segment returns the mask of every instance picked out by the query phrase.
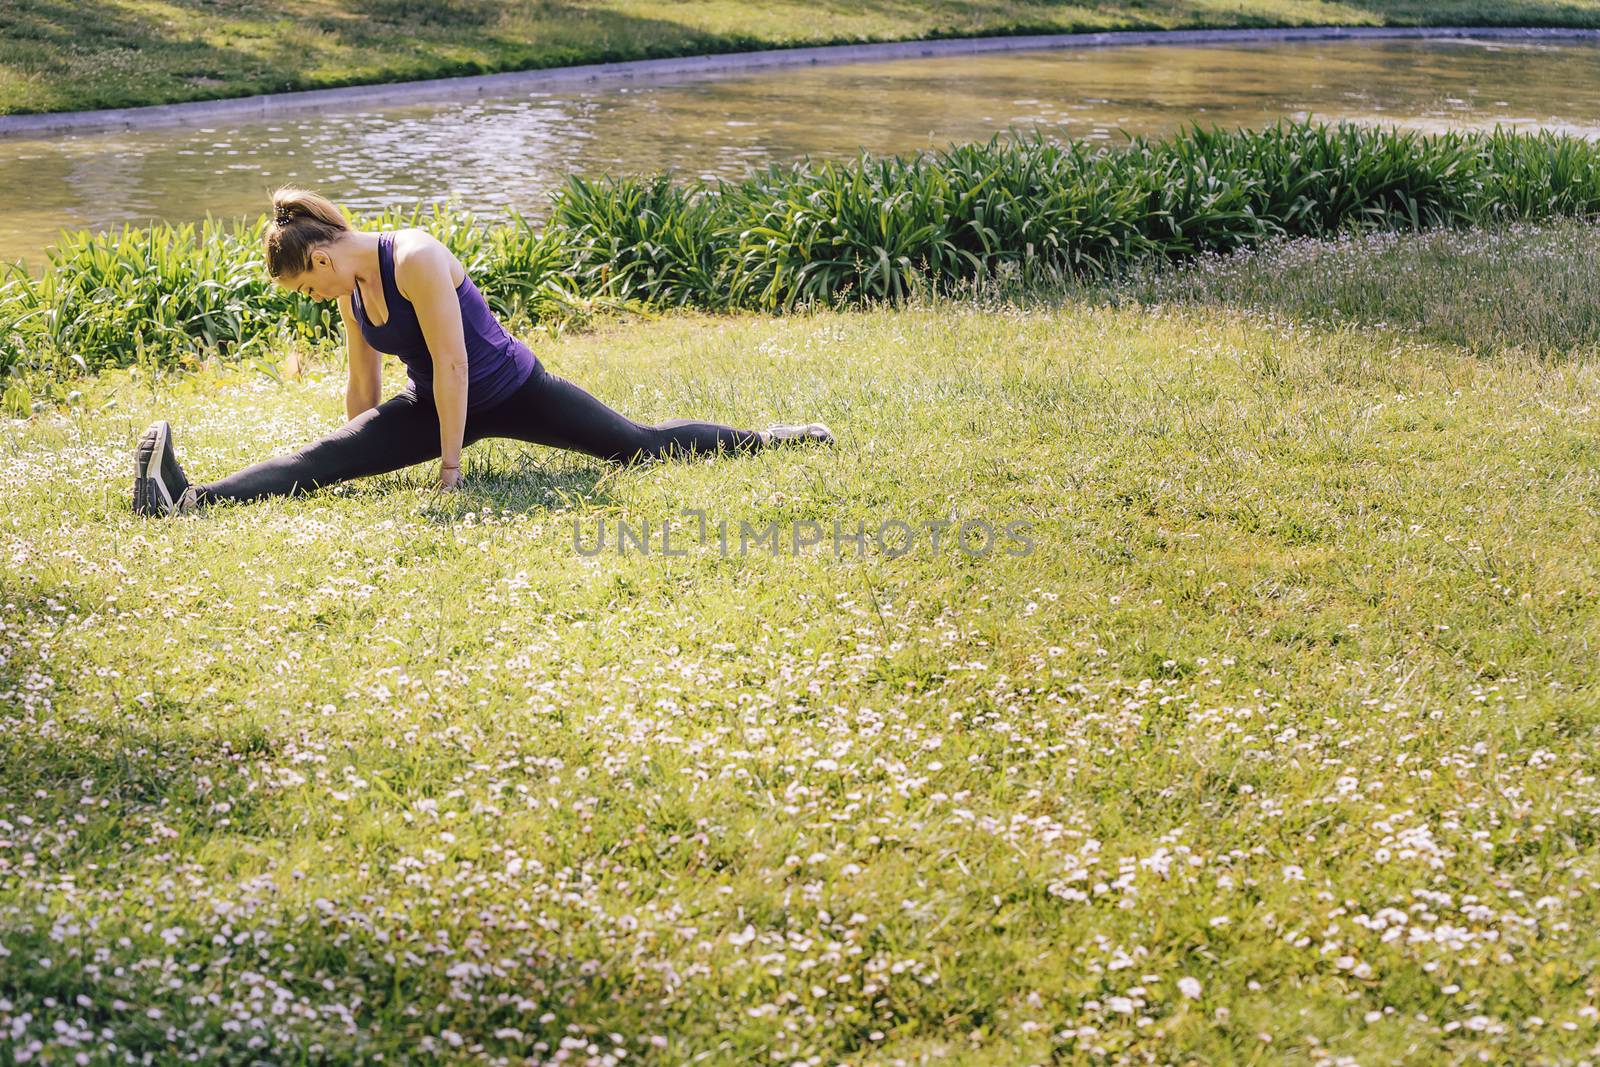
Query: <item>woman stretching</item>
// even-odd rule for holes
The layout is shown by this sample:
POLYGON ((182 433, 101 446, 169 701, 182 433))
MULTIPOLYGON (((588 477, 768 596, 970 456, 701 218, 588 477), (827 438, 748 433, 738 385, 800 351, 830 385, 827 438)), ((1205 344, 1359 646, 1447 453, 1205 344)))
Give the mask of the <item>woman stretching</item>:
POLYGON ((834 441, 823 424, 776 425, 760 432, 679 419, 648 427, 623 416, 577 386, 546 371, 531 349, 505 331, 452 252, 419 228, 373 234, 352 228, 331 201, 306 190, 286 186, 273 193, 274 218, 265 235, 266 265, 275 283, 320 300, 337 299, 347 338, 349 361, 347 424, 295 453, 264 461, 208 485, 191 484, 176 461, 168 423, 156 422, 136 447, 133 505, 143 515, 168 515, 220 500, 244 501, 305 491, 347 479, 395 471, 430 459, 440 459, 439 488, 449 490, 459 485, 461 449, 484 437, 503 437, 579 451, 621 464, 673 454, 749 451, 786 443, 834 441), (380 405, 380 352, 398 355, 409 372, 408 388, 380 405))

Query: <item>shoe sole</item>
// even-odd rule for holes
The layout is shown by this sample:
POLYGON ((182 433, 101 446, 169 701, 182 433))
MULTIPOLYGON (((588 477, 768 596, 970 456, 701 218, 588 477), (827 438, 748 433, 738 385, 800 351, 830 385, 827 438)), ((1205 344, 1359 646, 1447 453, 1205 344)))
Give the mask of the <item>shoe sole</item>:
POLYGON ((135 510, 147 515, 167 515, 173 513, 174 503, 162 477, 160 469, 170 431, 170 423, 162 421, 151 426, 141 438, 136 451, 135 510))
MULTIPOLYGON (((835 438, 826 425, 819 423, 811 423, 800 427, 796 425, 785 426, 784 429, 799 429, 800 433, 795 436, 769 439, 768 443, 772 445, 792 445, 816 444, 835 445, 835 438)), ((776 427, 770 427, 761 433, 770 435, 776 427)))

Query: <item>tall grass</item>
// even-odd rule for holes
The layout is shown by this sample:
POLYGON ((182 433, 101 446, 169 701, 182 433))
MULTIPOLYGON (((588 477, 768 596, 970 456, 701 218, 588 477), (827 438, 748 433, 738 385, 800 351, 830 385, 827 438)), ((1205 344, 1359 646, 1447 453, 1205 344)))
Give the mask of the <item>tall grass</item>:
MULTIPOLYGON (((1600 348, 1600 296, 1594 281, 1600 274, 1600 230, 1590 222, 1565 219, 1470 230, 1436 230, 1414 235, 1382 232, 1336 238, 1284 240, 1243 254, 1201 257, 1177 267, 1156 265, 1072 293, 1084 302, 1230 309, 1261 320, 1336 331, 1354 329, 1460 347, 1479 356, 1497 358, 1512 352, 1550 362, 1583 362, 1600 348)), ((1028 294, 1044 301, 1052 294, 1028 294)))
MULTIPOLYGON (((1189 130, 1164 140, 1136 139, 1121 148, 1049 141, 1036 134, 912 156, 773 166, 740 182, 674 184, 668 177, 572 179, 555 198, 549 223, 541 230, 520 213, 492 226, 451 209, 395 211, 356 220, 364 227, 425 226, 455 251, 499 314, 556 321, 596 302, 772 310, 903 300, 913 293, 1005 274, 1028 282, 1117 275, 1133 265, 1235 251, 1275 238, 1438 227, 1585 215, 1600 210, 1600 148, 1581 139, 1514 132, 1426 134, 1361 126, 1284 122, 1260 131, 1189 130)), ((334 309, 271 286, 259 260, 262 220, 71 235, 52 251, 43 277, 35 281, 13 266, 0 290, 0 371, 74 372, 147 360, 177 365, 213 354, 238 358, 287 335, 315 343, 335 336, 334 309)))

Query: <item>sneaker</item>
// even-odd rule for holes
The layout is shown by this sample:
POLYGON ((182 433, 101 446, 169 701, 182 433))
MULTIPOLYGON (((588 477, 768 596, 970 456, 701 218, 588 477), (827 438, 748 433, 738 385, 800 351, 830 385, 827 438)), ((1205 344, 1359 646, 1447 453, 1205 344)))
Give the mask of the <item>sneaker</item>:
POLYGON ((834 435, 823 423, 810 423, 808 424, 777 424, 757 433, 767 445, 813 442, 831 445, 835 443, 834 435))
POLYGON ((135 451, 135 477, 133 493, 133 507, 136 513, 149 516, 161 516, 193 511, 197 504, 197 494, 177 462, 172 446, 170 423, 158 420, 141 437, 135 451))

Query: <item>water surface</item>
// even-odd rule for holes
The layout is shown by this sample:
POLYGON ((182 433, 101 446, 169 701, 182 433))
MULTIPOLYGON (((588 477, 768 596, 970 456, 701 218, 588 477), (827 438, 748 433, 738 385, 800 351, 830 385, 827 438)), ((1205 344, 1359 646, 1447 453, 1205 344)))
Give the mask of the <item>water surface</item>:
POLYGON ((1259 126, 1285 116, 1342 119, 1426 129, 1542 127, 1593 138, 1600 134, 1600 47, 1582 42, 1410 41, 1315 42, 1193 47, 1147 46, 997 54, 754 70, 455 102, 311 111, 250 122, 0 140, 0 185, 10 210, 0 214, 0 259, 24 258, 35 269, 61 228, 112 228, 159 219, 177 222, 263 212, 270 189, 288 180, 309 185, 355 211, 446 199, 491 218, 511 208, 537 216, 566 174, 674 171, 682 176, 737 177, 771 161, 917 150, 1035 125, 1051 136, 1117 142, 1126 133, 1160 134, 1189 123, 1259 126))

